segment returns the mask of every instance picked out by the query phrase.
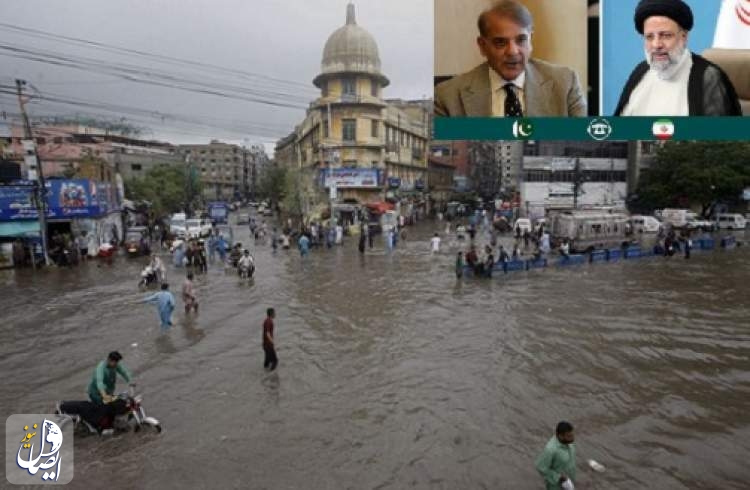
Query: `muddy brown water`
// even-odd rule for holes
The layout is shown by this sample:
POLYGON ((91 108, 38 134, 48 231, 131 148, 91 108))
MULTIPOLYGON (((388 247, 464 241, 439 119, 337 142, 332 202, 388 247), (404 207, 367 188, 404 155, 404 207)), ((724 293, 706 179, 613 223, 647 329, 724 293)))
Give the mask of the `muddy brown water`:
MULTIPOLYGON (((390 256, 380 242, 362 258, 353 239, 333 250, 316 250, 303 262, 295 250, 272 253, 268 245, 254 248, 258 267, 255 281, 246 285, 217 265, 195 280, 202 310, 196 318, 185 319, 179 298, 172 332, 160 337, 154 307, 137 303, 145 295, 136 288, 140 262, 119 257, 111 267, 94 262, 72 270, 0 271, 0 373, 0 406, 4 414, 48 412, 56 399, 82 399, 94 366, 109 350, 118 349, 137 378, 148 413, 162 420, 164 432, 75 438, 75 477, 69 488, 438 489, 543 489, 532 463, 562 418, 576 425, 579 475, 577 488, 747 489, 747 457, 750 439, 750 247, 693 254, 691 260, 655 258, 515 273, 489 280, 456 280, 452 270, 456 243, 445 239, 440 255, 429 255, 429 238, 440 225, 428 222, 409 229, 409 237, 390 256), (261 327, 266 307, 276 307, 279 369, 270 375, 262 370, 261 327), (584 463, 590 457, 608 467, 604 474, 591 473, 584 463)), ((185 271, 169 267, 173 290, 178 289, 185 271)), ((234 233, 249 244, 246 227, 234 233)))

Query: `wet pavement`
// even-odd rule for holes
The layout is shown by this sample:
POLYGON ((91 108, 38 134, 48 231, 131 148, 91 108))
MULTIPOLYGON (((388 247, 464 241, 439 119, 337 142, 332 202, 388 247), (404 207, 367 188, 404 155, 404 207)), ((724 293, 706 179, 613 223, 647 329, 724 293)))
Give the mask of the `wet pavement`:
MULTIPOLYGON (((173 330, 160 337, 155 307, 138 302, 146 295, 136 287, 142 262, 118 257, 111 266, 95 261, 73 270, 0 271, 2 322, 0 329, 0 406, 4 414, 48 412, 58 399, 83 399, 94 365, 111 350, 118 349, 139 383, 147 412, 161 420, 165 432, 77 437, 73 488, 434 489, 506 488, 535 489, 544 487, 532 464, 561 418, 576 425, 579 474, 577 488, 612 489, 747 488, 746 456, 750 443, 750 247, 694 253, 691 260, 655 258, 496 275, 493 280, 455 279, 451 242, 436 256, 429 255, 429 239, 439 224, 425 223, 409 229, 409 239, 388 256, 380 243, 361 258, 354 239, 331 251, 316 250, 303 262, 295 250, 272 253, 269 246, 256 247, 257 276, 249 285, 217 265, 195 280, 201 311, 196 318, 185 319, 179 294, 173 330), (270 375, 262 370, 261 329, 266 307, 275 307, 279 369, 270 375), (603 463, 608 471, 597 475, 584 466, 588 457, 603 463)), ((168 267, 173 291, 178 292, 185 271, 168 267)), ((249 244, 247 227, 240 227, 234 237, 249 244)))

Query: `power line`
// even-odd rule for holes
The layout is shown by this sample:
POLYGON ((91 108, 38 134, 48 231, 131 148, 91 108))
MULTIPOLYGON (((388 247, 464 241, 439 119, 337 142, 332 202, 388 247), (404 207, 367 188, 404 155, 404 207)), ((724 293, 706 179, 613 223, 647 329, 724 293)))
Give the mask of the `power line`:
POLYGON ((197 61, 146 52, 142 51, 79 38, 55 34, 35 29, 8 24, 0 22, 0 28, 15 31, 30 36, 51 39, 58 41, 64 41, 75 44, 81 44, 103 50, 154 59, 175 64, 193 66, 242 76, 243 78, 262 79, 276 84, 280 83, 298 87, 312 91, 311 87, 307 84, 295 81, 287 80, 256 73, 221 66, 197 61))
POLYGON ((54 52, 31 49, 7 44, 0 44, 0 51, 7 51, 1 55, 87 71, 117 76, 131 82, 152 85, 233 99, 242 100, 279 107, 298 109, 304 109, 308 108, 307 99, 300 96, 283 92, 235 86, 219 82, 209 82, 191 79, 182 76, 164 72, 159 72, 153 69, 134 65, 122 64, 116 65, 100 60, 82 57, 77 57, 54 52))

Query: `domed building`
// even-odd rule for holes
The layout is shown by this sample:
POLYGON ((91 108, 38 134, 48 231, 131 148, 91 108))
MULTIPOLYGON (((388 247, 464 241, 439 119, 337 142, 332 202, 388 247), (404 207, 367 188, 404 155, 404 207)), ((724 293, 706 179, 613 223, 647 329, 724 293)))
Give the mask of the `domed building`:
POLYGON ((356 225, 362 208, 382 209, 389 206, 385 200, 397 205, 403 202, 402 214, 420 204, 427 177, 427 151, 430 112, 422 101, 410 102, 390 101, 383 98, 383 90, 391 82, 382 72, 378 46, 372 35, 357 24, 354 5, 350 3, 347 7, 345 24, 330 35, 324 46, 320 72, 312 82, 320 91, 320 96, 310 104, 305 118, 290 135, 276 144, 276 162, 302 171, 302 213, 305 219, 318 219, 324 208, 328 208, 330 184, 334 183, 337 189, 334 210, 337 220, 356 225))

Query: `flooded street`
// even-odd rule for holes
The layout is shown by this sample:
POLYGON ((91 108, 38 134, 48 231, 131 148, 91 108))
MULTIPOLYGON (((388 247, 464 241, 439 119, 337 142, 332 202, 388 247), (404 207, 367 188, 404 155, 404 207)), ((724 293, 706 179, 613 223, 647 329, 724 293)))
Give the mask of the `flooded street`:
MULTIPOLYGON (((119 350, 143 393, 145 410, 162 421, 164 432, 76 438, 74 488, 427 489, 538 489, 544 487, 533 464, 560 419, 570 420, 577 429, 578 488, 611 489, 747 489, 746 457, 750 442, 750 247, 694 253, 691 260, 655 258, 495 275, 494 280, 456 279, 452 268, 456 249, 446 246, 438 257, 430 256, 428 240, 438 225, 429 221, 409 229, 409 239, 388 256, 380 243, 361 258, 351 237, 342 249, 314 250, 303 263, 295 249, 273 254, 269 246, 251 247, 257 262, 256 278, 248 286, 216 264, 195 279, 201 314, 186 320, 178 293, 174 328, 160 337, 155 306, 138 303, 145 295, 136 288, 142 261, 118 257, 111 267, 95 261, 73 270, 0 271, 2 322, 0 329, 0 405, 4 414, 50 412, 58 399, 82 399, 96 363, 112 350, 119 350), (268 307, 276 307, 276 341, 280 364, 276 373, 264 373, 260 329, 268 307), (588 457, 603 463, 608 471, 598 475, 585 467, 588 457)), ((179 292, 185 271, 168 266, 172 291, 179 292)), ((247 227, 235 228, 235 239, 250 244, 247 227)))

